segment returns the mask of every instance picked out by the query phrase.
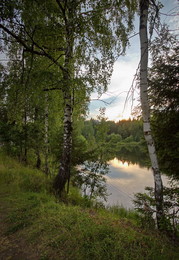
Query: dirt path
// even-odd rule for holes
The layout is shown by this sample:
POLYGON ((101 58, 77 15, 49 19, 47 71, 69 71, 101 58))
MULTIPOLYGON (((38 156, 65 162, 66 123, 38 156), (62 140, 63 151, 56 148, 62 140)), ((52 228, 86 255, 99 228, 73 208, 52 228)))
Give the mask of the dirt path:
POLYGON ((0 260, 36 260, 40 259, 39 253, 37 251, 32 245, 28 243, 22 235, 22 232, 18 231, 13 234, 8 235, 7 233, 8 227, 7 218, 7 214, 8 210, 6 206, 2 201, 2 198, 0 201, 0 260))

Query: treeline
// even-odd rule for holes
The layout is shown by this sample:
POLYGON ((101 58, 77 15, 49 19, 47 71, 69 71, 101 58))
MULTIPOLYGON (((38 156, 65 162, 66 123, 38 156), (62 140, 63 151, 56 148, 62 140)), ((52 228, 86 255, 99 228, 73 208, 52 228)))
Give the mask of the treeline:
POLYGON ((92 119, 84 121, 84 126, 82 132, 83 136, 87 139, 94 137, 97 139, 99 136, 98 131, 99 125, 99 123, 102 128, 102 124, 106 133, 107 139, 110 140, 112 136, 116 136, 119 140, 123 140, 130 137, 130 139, 134 141, 139 142, 143 136, 142 124, 142 120, 132 119, 121 120, 117 122, 104 120, 103 118, 102 121, 92 119))
POLYGON ((143 135, 142 122, 142 120, 132 119, 124 120, 118 121, 120 122, 108 121, 104 118, 106 117, 101 117, 100 120, 90 119, 91 120, 84 121, 84 125, 82 129, 82 134, 86 139, 89 143, 98 145, 98 148, 103 148, 103 153, 111 153, 113 154, 119 152, 125 146, 126 150, 131 151, 132 148, 137 147, 144 144, 145 143, 143 135))

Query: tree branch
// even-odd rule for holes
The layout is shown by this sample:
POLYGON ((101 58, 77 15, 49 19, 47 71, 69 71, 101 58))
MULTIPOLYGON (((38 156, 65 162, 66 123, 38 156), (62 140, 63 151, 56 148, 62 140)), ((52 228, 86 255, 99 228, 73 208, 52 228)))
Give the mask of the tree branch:
POLYGON ((55 48, 51 48, 47 46, 43 45, 42 46, 43 48, 51 51, 66 51, 66 48, 60 48, 62 47, 55 48))
POLYGON ((56 90, 61 90, 61 88, 57 87, 53 87, 55 88, 49 88, 43 89, 43 91, 47 91, 56 90))
POLYGON ((46 57, 59 67, 62 71, 66 71, 64 67, 59 64, 56 59, 55 59, 41 47, 35 42, 34 41, 31 36, 27 35, 31 38, 29 39, 33 42, 32 43, 31 47, 28 46, 24 40, 23 40, 13 32, 6 27, 4 25, 0 24, 0 28, 4 30, 4 31, 10 35, 19 43, 24 47, 24 51, 26 51, 37 55, 46 57), (34 50, 34 46, 35 46, 41 51, 35 50, 34 50))

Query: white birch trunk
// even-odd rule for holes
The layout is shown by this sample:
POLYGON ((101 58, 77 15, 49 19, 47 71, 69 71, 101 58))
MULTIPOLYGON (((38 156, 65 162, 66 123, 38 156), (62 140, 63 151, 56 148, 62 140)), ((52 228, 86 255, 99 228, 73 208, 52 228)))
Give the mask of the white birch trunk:
POLYGON ((147 26, 148 16, 149 0, 140 0, 140 27, 139 31, 140 37, 141 52, 140 69, 140 97, 142 110, 143 122, 143 128, 144 134, 147 144, 150 158, 153 172, 155 188, 156 211, 157 224, 159 229, 160 229, 161 225, 161 221, 163 217, 163 186, 160 172, 157 158, 155 146, 153 138, 151 133, 150 118, 150 109, 148 99, 148 79, 147 81, 148 73, 148 39, 147 26))
POLYGON ((65 103, 64 112, 64 128, 63 139, 62 156, 60 161, 60 165, 59 172, 56 177, 54 183, 54 188, 57 193, 61 196, 63 192, 65 189, 65 185, 68 181, 67 193, 68 193, 69 187, 70 174, 71 162, 71 158, 72 138, 72 104, 70 91, 65 90, 64 95, 64 99, 65 103))
POLYGON ((71 88, 72 90, 71 83, 72 85, 71 79, 71 75, 72 73, 70 67, 70 63, 72 58, 73 48, 73 41, 70 41, 70 35, 68 35, 67 40, 68 38, 67 44, 68 42, 68 45, 65 57, 65 67, 64 65, 65 70, 63 72, 63 89, 64 105, 64 113, 63 128, 64 130, 63 135, 62 156, 60 161, 60 165, 59 172, 56 177, 54 183, 54 188, 57 193, 61 196, 63 191, 65 190, 65 185, 68 181, 67 194, 69 190, 70 171, 71 169, 71 161, 72 139, 72 111, 73 113, 72 101, 71 88))

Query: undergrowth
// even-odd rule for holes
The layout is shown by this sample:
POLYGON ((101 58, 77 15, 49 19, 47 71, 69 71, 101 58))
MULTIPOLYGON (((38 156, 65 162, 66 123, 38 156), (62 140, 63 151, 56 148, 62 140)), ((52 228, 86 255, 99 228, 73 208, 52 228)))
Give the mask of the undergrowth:
POLYGON ((10 158, 1 157, 0 162, 0 201, 5 205, 6 211, 6 216, 5 220, 7 225, 6 235, 16 234, 20 234, 26 242, 34 245, 39 253, 39 259, 42 260, 48 259, 53 260, 63 259, 84 260, 92 259, 101 260, 115 260, 122 259, 127 260, 134 259, 157 260, 178 259, 179 255, 177 252, 177 248, 173 246, 168 239, 155 231, 141 230, 134 220, 138 219, 134 213, 115 207, 107 210, 93 207, 88 201, 83 199, 75 188, 72 188, 70 193, 66 200, 67 203, 61 202, 50 193, 50 188, 51 180, 46 177, 42 172, 22 166, 10 158))

